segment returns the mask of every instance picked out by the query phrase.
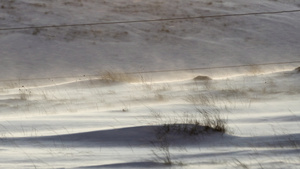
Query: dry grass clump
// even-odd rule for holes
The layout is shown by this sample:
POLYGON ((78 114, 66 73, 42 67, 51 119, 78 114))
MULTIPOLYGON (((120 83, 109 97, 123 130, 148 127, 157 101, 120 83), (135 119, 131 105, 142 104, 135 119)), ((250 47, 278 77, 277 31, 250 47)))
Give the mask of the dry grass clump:
POLYGON ((214 88, 213 85, 212 81, 213 79, 207 76, 204 76, 200 75, 198 76, 197 76, 194 78, 193 79, 196 84, 199 82, 201 84, 208 90, 210 90, 214 88))
MULTIPOLYGON (((235 88, 235 89, 233 88, 231 89, 224 89, 220 90, 220 96, 224 98, 231 99, 242 99, 247 97, 248 95, 247 91, 245 90, 235 88)), ((229 99, 228 101, 230 101, 229 99)))
POLYGON ((200 135, 204 136, 208 134, 217 132, 223 134, 227 132, 227 120, 221 117, 219 109, 209 109, 211 110, 196 108, 196 114, 184 113, 182 118, 179 114, 171 119, 169 117, 162 117, 161 113, 153 112, 152 113, 157 122, 158 120, 160 124, 156 129, 155 132, 156 139, 153 143, 155 150, 151 151, 155 156, 157 160, 162 161, 164 165, 182 164, 181 162, 177 163, 173 161, 170 151, 170 146, 172 142, 174 136, 176 137, 181 135, 187 137, 200 135), (168 118, 170 120, 163 121, 168 118))
POLYGON ((184 100, 188 102, 193 104, 194 105, 210 106, 214 106, 216 103, 216 98, 212 95, 204 94, 198 93, 200 94, 191 94, 187 96, 184 100))
POLYGON ((203 81, 212 80, 210 77, 206 76, 198 75, 200 76, 198 76, 194 78, 193 79, 193 80, 198 81, 203 81))
POLYGON ((156 149, 156 151, 154 150, 152 150, 152 152, 154 155, 157 161, 161 161, 164 163, 162 164, 168 165, 172 165, 174 163, 171 157, 170 148, 170 143, 166 137, 165 138, 161 138, 158 143, 159 144, 153 144, 156 149))
POLYGON ((27 89, 23 86, 21 86, 23 87, 19 89, 19 94, 20 100, 27 100, 31 97, 32 93, 31 90, 27 89))
POLYGON ((253 75, 254 76, 258 75, 263 72, 260 66, 256 65, 251 65, 248 69, 249 74, 253 75))
POLYGON ((180 117, 173 117, 173 119, 169 119, 158 114, 154 113, 155 117, 160 123, 161 127, 158 128, 156 132, 156 136, 159 140, 165 137, 169 134, 176 134, 176 135, 180 134, 193 136, 194 135, 205 134, 209 133, 214 132, 226 133, 227 129, 227 120, 221 117, 220 110, 216 108, 212 109, 208 109, 196 108, 196 113, 184 113, 183 116, 177 115, 180 117), (168 119, 167 121, 162 120, 164 119, 168 119))
POLYGON ((106 71, 100 74, 101 81, 102 80, 104 80, 106 82, 128 82, 126 83, 133 82, 137 82, 138 80, 135 76, 128 74, 120 72, 106 71))
POLYGON ((200 124, 205 127, 205 131, 208 131, 206 130, 211 129, 218 132, 225 133, 226 133, 227 129, 227 120, 221 117, 219 109, 215 109, 209 110, 197 108, 198 113, 200 113, 200 115, 201 119, 200 124))

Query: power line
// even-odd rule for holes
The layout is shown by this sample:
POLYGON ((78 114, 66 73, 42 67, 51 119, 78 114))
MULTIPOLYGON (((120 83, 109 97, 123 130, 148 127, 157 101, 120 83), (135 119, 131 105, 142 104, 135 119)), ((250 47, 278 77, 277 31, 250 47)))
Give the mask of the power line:
MULTIPOLYGON (((202 70, 222 69, 233 68, 245 67, 258 66, 277 65, 290 64, 296 63, 300 63, 300 61, 293 61, 289 62, 275 62, 271 63, 253 64, 236 65, 224 66, 207 67, 195 68, 177 69, 160 70, 144 71, 128 72, 123 73, 125 74, 145 74, 158 73, 177 72, 191 71, 202 70)), ((5 79, 7 80, 2 79, 2 81, 0 78, 0 82, 13 81, 20 81, 39 80, 49 80, 58 79, 77 78, 93 77, 97 77, 100 75, 83 75, 81 76, 67 76, 53 77, 35 78, 31 78, 13 79, 5 79)))
POLYGON ((258 66, 276 65, 289 64, 296 63, 300 63, 300 61, 294 61, 292 62, 283 62, 271 63, 253 64, 235 65, 228 66, 224 66, 208 67, 196 68, 178 69, 161 70, 155 71, 149 71, 133 72, 125 73, 128 74, 138 74, 155 73, 161 73, 174 72, 187 71, 204 70, 218 69, 231 68, 245 67, 258 66))
POLYGON ((135 23, 154 22, 163 22, 167 21, 184 20, 203 19, 208 18, 212 18, 231 17, 243 16, 262 15, 271 15, 275 14, 292 13, 300 12, 300 10, 285 10, 287 11, 282 11, 264 12, 244 13, 232 14, 212 15, 201 16, 189 17, 168 18, 157 19, 139 20, 123 21, 119 21, 99 22, 91 23, 73 24, 69 24, 53 25, 37 26, 17 27, 4 28, 0 28, 0 31, 13 30, 17 30, 36 29, 55 28, 72 27, 91 26, 98 25, 102 25, 121 24, 135 23))

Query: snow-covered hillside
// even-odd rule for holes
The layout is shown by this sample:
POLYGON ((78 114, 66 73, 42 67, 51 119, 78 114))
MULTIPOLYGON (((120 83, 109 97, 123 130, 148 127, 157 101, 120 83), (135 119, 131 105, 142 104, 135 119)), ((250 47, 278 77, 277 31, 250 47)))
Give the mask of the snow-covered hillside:
MULTIPOLYGON (((299 59, 299 50, 300 28, 299 13, 231 17, 198 19, 161 22, 154 22, 73 27, 6 31, 1 31, 0 46, 1 61, 0 66, 1 70, 0 78, 45 77, 63 75, 71 75, 96 74, 106 69, 126 71, 157 70, 227 65, 264 63, 268 62, 293 61, 299 59)), ((9 0, 0 2, 0 28, 48 25, 88 23, 111 21, 123 21, 200 16, 240 13, 292 10, 299 9, 300 2, 296 0, 232 0, 228 1, 216 0, 192 0, 188 1, 178 0, 167 1, 163 0, 116 0, 112 1, 102 0, 63 0, 59 1, 49 0, 9 0)))
POLYGON ((75 79, 66 83, 59 84, 55 80, 49 81, 47 86, 18 86, 20 82, 6 82, 1 84, 0 97, 0 109, 1 115, 0 124, 0 168, 170 168, 297 168, 300 164, 299 154, 300 150, 299 119, 300 74, 295 71, 284 72, 265 75, 257 75, 197 81, 191 79, 182 81, 154 83, 150 82, 137 83, 95 79, 75 79))
POLYGON ((236 16, 155 22, 145 22, 72 27, 23 29, 17 30, 1 30, 7 28, 68 24, 144 20, 265 12, 296 10, 300 10, 300 1, 292 0, 167 0, 0 0, 0 164, 0 168, 52 168, 188 168, 300 168, 300 99, 300 71, 299 62, 273 65, 251 65, 239 67, 223 67, 240 65, 299 61, 300 45, 300 12, 266 15, 236 16), (205 67, 215 69, 205 69, 148 73, 143 72, 153 70, 187 69, 205 67), (144 73, 128 74, 121 72, 138 72, 144 73))

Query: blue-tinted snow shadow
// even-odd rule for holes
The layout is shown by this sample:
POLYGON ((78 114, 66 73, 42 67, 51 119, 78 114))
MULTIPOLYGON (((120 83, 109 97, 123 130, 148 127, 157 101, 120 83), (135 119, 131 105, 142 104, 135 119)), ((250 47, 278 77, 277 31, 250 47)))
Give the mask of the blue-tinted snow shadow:
MULTIPOLYGON (((113 146, 111 147, 145 146, 145 147, 152 146, 159 141, 157 137, 157 132, 162 129, 161 126, 138 126, 136 127, 132 127, 116 129, 93 131, 70 134, 36 137, 38 136, 15 138, 12 137, 8 138, 1 138, 2 144, 6 142, 14 142, 20 145, 35 146, 39 145, 48 146, 56 146, 60 144, 65 146, 67 145, 71 145, 75 147, 106 147, 113 146)), ((188 146, 215 147, 279 147, 277 146, 284 147, 282 146, 295 147, 300 146, 300 133, 268 136, 239 137, 233 135, 225 134, 210 129, 210 130, 197 135, 192 135, 180 133, 171 133, 166 136, 171 146, 183 146, 190 147, 188 146)))
POLYGON ((97 168, 101 169, 106 168, 122 168, 122 169, 126 168, 130 169, 131 168, 159 168, 170 167, 170 165, 166 165, 161 163, 151 162, 131 162, 127 163, 121 163, 109 164, 103 165, 87 166, 82 166, 75 169, 93 169, 97 168))
MULTIPOLYGON (((117 147, 140 146, 153 146, 158 140, 157 136, 157 132, 162 129, 161 126, 139 126, 135 127, 132 127, 116 129, 104 130, 92 131, 69 134, 58 135, 50 136, 40 136, 13 138, 14 137, 7 138, 3 138, 4 142, 16 142, 20 145, 36 145, 50 146, 52 145, 56 146, 60 144, 65 145, 70 145, 78 147, 104 147, 112 146, 117 147)), ((166 135, 169 141, 171 146, 177 146, 181 145, 188 146, 195 146, 195 145, 215 142, 219 142, 224 137, 233 137, 210 129, 201 134, 197 135, 193 135, 178 133, 171 133, 166 135)), ((204 127, 199 126, 200 128, 204 130, 204 127)))

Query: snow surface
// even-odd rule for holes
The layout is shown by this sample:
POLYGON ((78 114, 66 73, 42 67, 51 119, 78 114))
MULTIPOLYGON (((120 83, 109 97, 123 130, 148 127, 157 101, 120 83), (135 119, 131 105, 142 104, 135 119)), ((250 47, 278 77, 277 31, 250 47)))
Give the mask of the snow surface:
POLYGON ((0 144, 1 158, 0 168, 167 168, 259 168, 297 168, 300 163, 299 149, 300 139, 299 128, 300 113, 299 109, 300 81, 300 74, 295 71, 284 72, 261 75, 243 76, 205 81, 199 81, 189 80, 157 83, 149 82, 137 83, 109 82, 99 79, 83 79, 59 84, 52 81, 52 86, 39 86, 21 87, 16 84, 6 82, 2 84, 0 104, 1 112, 1 140, 0 144), (167 138, 169 144, 168 148, 173 164, 169 166, 164 164, 165 153, 160 146, 157 134, 163 124, 182 123, 188 120, 199 119, 197 109, 209 110, 217 110, 210 113, 220 113, 222 119, 227 121, 227 132, 224 134, 216 132, 207 132, 197 135, 192 135, 181 133, 170 133, 167 138))
MULTIPOLYGON (((182 20, 167 22, 154 22, 123 24, 104 25, 80 27, 54 28, 34 30, 1 31, 0 49, 1 60, 0 64, 0 79, 10 79, 34 77, 73 76, 98 73, 105 70, 136 71, 173 69, 184 68, 195 68, 200 67, 292 61, 299 60, 300 18, 298 13, 235 17, 213 18, 189 20, 182 20)), ((181 0, 173 0, 169 2, 164 0, 116 0, 112 1, 102 0, 64 0, 60 1, 38 0, 1 1, 0 20, 0 28, 29 26, 36 25, 50 25, 88 23, 111 21, 120 21, 184 17, 273 11, 292 10, 299 10, 299 1, 295 0, 239 0, 232 0, 224 2, 220 0, 192 0, 188 2, 181 0)))
MULTIPOLYGON (((155 22, 27 30, 0 31, 0 164, 0 168, 243 168, 300 168, 300 106, 299 102, 300 90, 300 73, 294 69, 300 64, 291 64, 191 71, 132 74, 121 80, 104 79, 100 72, 107 70, 113 73, 120 72, 192 68, 263 63, 299 61, 300 13, 216 18, 166 22, 155 22), (165 124, 185 124, 195 120, 204 120, 200 113, 205 111, 214 117, 219 117, 227 123, 225 134, 210 129, 197 135, 171 131, 162 141, 158 134, 163 131, 165 124), (212 80, 196 81, 192 79, 199 75, 210 76, 212 80), (173 165, 167 165, 165 160, 169 157, 173 165)), ((0 2, 0 28, 39 25, 47 25, 170 18, 208 15, 290 10, 299 9, 300 4, 298 0, 206 0, 168 0, 111 0, 8 0, 0 2)))

